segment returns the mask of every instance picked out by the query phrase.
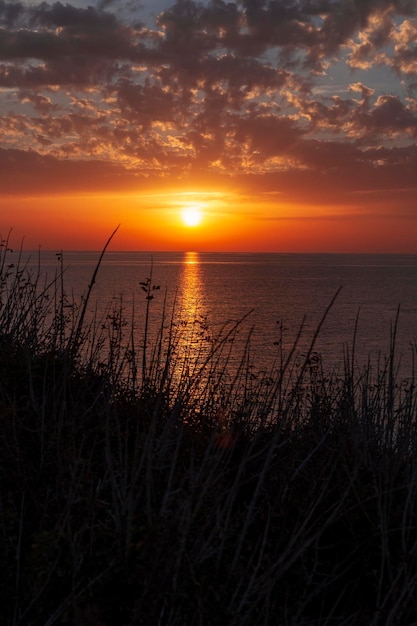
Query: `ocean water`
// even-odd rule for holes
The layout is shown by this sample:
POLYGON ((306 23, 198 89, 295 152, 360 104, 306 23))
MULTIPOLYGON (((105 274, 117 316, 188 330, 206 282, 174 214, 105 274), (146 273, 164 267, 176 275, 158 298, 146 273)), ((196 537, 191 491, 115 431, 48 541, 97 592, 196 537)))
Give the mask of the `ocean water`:
MULTIPOLYGON (((417 336, 417 255, 233 253, 161 252, 107 252, 102 262, 93 291, 90 309, 104 312, 109 301, 121 302, 126 320, 133 320, 139 334, 143 325, 146 298, 140 284, 152 275, 152 285, 159 286, 151 303, 151 322, 155 330, 160 324, 164 299, 168 316, 175 307, 177 319, 189 322, 197 318, 203 320, 214 336, 226 324, 230 325, 245 317, 239 328, 238 340, 242 347, 251 332, 251 358, 258 369, 268 369, 281 348, 286 354, 299 336, 297 351, 301 356, 307 351, 319 323, 336 292, 341 289, 323 324, 315 346, 326 369, 341 367, 345 347, 352 351, 356 320, 358 320, 355 348, 356 361, 362 365, 368 361, 377 362, 389 353, 392 329, 399 310, 396 338, 396 355, 404 371, 411 366, 413 350, 417 336)), ((64 256, 65 290, 78 298, 86 291, 99 256, 97 252, 66 252, 64 256)), ((51 276, 60 268, 54 251, 41 253, 41 268, 51 276)), ((33 263, 37 262, 37 253, 32 255, 33 263)))

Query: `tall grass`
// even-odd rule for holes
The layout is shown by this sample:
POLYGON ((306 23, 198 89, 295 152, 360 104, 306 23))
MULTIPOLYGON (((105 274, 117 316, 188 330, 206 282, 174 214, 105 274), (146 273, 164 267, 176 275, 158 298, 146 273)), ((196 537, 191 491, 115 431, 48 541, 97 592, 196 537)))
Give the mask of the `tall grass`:
MULTIPOLYGON (((124 317, 123 301, 110 308, 104 318, 86 314, 94 279, 81 302, 74 302, 65 292, 63 258, 52 280, 22 262, 22 254, 11 264, 8 240, 0 247, 0 440, 1 624, 17 626, 86 625, 236 626, 375 625, 417 624, 417 458, 416 395, 413 367, 407 380, 396 377, 394 321, 390 354, 376 366, 356 367, 353 346, 346 350, 344 371, 329 374, 315 351, 315 335, 302 361, 297 353, 297 337, 289 354, 281 353, 269 373, 259 373, 253 367, 249 338, 238 361, 234 352, 236 334, 243 322, 226 326, 213 338, 203 319, 183 320, 164 310, 160 333, 151 342, 148 329, 139 343, 124 317), (183 329, 191 322, 202 345, 199 355, 184 349, 183 329)), ((134 312, 150 322, 153 294, 159 297, 151 276, 136 288, 145 296, 134 312)))

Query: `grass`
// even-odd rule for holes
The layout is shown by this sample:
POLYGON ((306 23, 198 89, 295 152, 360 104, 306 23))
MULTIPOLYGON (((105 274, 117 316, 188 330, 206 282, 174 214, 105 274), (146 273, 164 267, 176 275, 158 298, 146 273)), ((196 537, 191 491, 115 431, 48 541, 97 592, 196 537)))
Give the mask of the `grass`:
MULTIPOLYGON (((139 344, 124 318, 122 302, 101 319, 86 314, 95 274, 82 301, 74 303, 65 292, 63 260, 56 276, 49 280, 22 262, 10 263, 9 242, 3 241, 0 250, 0 496, 1 569, 0 588, 2 624, 16 626, 87 625, 236 626, 384 625, 417 624, 417 457, 416 394, 413 370, 407 380, 396 380, 394 322, 390 355, 375 368, 355 366, 354 347, 346 351, 344 372, 328 374, 315 351, 315 336, 301 364, 295 347, 266 375, 252 369, 249 339, 236 367, 235 338, 239 325, 226 326, 213 338, 204 320, 182 320, 164 311, 160 333, 151 340, 148 329, 139 344), (198 359, 184 348, 184 338, 201 348, 198 359)), ((137 287, 144 294, 143 309, 136 311, 149 324, 156 287, 151 276, 137 287)))

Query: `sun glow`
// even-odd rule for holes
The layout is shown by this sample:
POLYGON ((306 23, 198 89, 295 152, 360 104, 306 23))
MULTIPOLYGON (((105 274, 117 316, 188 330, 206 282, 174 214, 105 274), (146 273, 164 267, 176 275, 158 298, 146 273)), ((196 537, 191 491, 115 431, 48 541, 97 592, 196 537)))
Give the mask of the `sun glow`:
POLYGON ((184 224, 188 227, 193 227, 197 226, 201 223, 203 215, 201 209, 197 206, 190 206, 185 208, 181 212, 181 217, 184 224))

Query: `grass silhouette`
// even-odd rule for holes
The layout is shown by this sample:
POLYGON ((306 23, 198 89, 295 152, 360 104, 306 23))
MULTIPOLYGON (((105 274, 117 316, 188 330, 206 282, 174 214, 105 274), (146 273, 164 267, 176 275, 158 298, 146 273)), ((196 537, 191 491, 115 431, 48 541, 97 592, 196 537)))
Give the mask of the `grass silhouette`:
POLYGON ((226 327, 208 340, 204 319, 195 325, 204 346, 197 361, 180 347, 182 321, 164 311, 160 333, 151 341, 147 331, 156 287, 151 276, 142 283, 146 332, 139 345, 123 319, 123 307, 110 309, 103 320, 85 314, 94 279, 81 302, 73 302, 65 292, 62 253, 58 272, 51 280, 19 261, 10 264, 8 239, 0 247, 0 499, 1 565, 0 592, 2 623, 15 626, 88 625, 234 626, 385 625, 417 624, 417 458, 416 395, 413 371, 407 380, 395 379, 395 323, 390 353, 375 372, 370 365, 359 370, 354 363, 354 347, 346 353, 343 374, 326 373, 315 350, 316 333, 301 364, 296 358, 296 345, 269 374, 253 373, 244 350, 237 367, 231 359, 239 323, 226 327))

